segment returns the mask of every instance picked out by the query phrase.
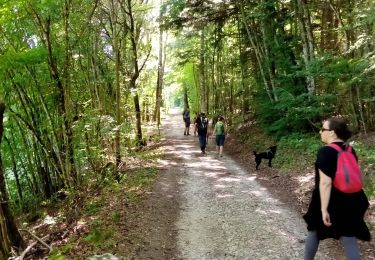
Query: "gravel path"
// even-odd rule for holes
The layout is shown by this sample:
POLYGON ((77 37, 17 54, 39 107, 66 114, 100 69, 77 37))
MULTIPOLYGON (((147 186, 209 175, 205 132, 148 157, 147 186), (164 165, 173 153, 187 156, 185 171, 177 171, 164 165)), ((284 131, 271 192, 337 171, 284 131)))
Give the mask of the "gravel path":
MULTIPOLYGON (((168 128, 165 132, 166 138, 172 140, 173 145, 166 148, 168 154, 179 158, 179 163, 183 169, 183 174, 178 174, 180 209, 176 223, 176 241, 178 254, 177 259, 303 259, 303 242, 306 232, 306 227, 300 215, 290 209, 276 198, 273 198, 269 192, 257 182, 255 174, 250 174, 239 166, 235 161, 226 155, 218 157, 215 151, 214 139, 209 140, 207 155, 201 155, 199 148, 197 137, 183 135, 183 125, 181 113, 173 110, 173 114, 165 120, 168 128)), ((332 259, 322 253, 317 255, 316 259, 332 259)), ((170 161, 159 162, 166 166, 174 163, 170 161)))

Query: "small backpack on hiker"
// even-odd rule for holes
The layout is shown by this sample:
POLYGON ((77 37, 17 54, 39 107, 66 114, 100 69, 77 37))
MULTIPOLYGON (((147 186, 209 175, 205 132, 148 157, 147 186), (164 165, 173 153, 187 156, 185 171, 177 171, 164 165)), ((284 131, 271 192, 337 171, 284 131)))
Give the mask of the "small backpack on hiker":
POLYGON ((184 122, 188 121, 189 120, 190 122, 190 112, 188 111, 184 111, 183 114, 183 118, 184 122))
POLYGON ((200 121, 198 124, 198 131, 200 132, 207 131, 208 124, 208 120, 205 116, 201 116, 200 121))
POLYGON ((352 151, 352 147, 350 145, 346 145, 344 151, 339 145, 335 144, 329 144, 328 146, 333 148, 338 151, 337 165, 337 169, 335 177, 333 181, 334 187, 340 191, 346 193, 352 193, 359 192, 363 187, 362 173, 358 163, 352 151))

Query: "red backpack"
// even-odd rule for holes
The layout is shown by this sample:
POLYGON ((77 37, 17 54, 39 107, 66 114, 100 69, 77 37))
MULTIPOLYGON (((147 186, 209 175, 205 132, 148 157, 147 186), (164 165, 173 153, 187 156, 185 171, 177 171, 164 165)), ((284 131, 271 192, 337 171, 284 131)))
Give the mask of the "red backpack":
POLYGON ((357 192, 361 190, 363 186, 362 175, 360 168, 356 159, 352 151, 352 147, 349 145, 347 145, 344 151, 339 145, 335 144, 329 144, 328 146, 333 148, 338 151, 337 168, 336 174, 333 183, 334 187, 340 191, 346 193, 353 193, 357 192))

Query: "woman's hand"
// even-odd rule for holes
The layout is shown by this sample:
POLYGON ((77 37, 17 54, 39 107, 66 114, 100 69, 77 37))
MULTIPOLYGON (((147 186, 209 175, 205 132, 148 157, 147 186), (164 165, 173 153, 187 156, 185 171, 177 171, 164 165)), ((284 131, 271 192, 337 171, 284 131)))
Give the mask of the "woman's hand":
POLYGON ((324 225, 326 225, 328 227, 332 225, 331 221, 330 220, 330 216, 327 210, 322 210, 322 218, 324 225))

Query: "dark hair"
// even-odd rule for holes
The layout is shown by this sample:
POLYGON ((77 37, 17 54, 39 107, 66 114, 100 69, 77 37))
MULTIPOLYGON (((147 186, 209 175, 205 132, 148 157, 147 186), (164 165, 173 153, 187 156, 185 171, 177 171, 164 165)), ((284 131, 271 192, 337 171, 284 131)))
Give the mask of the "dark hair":
POLYGON ((219 118, 219 121, 223 121, 224 119, 223 115, 222 117, 221 115, 219 118))
POLYGON ((329 129, 334 131, 336 133, 337 137, 341 139, 345 142, 349 139, 352 135, 351 131, 349 130, 347 124, 343 118, 336 117, 332 117, 327 120, 329 124, 329 129))

